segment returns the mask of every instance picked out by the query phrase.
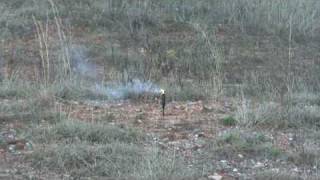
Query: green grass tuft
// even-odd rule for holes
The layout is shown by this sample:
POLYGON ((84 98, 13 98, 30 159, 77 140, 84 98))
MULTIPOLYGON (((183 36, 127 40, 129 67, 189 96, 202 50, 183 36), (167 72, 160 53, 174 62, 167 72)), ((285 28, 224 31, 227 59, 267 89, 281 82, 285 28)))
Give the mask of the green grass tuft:
POLYGON ((237 120, 233 117, 231 116, 227 116, 229 117, 224 117, 226 118, 221 119, 221 123, 225 126, 235 126, 237 124, 237 120))

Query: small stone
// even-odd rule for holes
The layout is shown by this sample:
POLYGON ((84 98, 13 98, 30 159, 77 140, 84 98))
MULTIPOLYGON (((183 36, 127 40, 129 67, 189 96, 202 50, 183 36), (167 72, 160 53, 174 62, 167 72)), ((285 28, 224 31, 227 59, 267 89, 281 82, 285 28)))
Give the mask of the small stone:
POLYGON ((309 169, 308 168, 307 173, 311 173, 311 170, 309 169))
POLYGON ((260 168, 264 167, 264 164, 260 162, 257 162, 255 166, 252 168, 260 168))
POLYGON ((227 164, 227 160, 220 160, 220 162, 225 164, 226 162, 227 164))
POLYGON ((28 142, 24 145, 26 146, 26 150, 30 151, 33 150, 33 147, 31 143, 29 142, 28 142))
POLYGON ((212 112, 215 110, 211 107, 207 106, 203 106, 202 108, 202 112, 206 113, 211 112, 212 112))
POLYGON ((290 133, 288 134, 288 138, 290 141, 294 140, 294 134, 290 133))
POLYGON ((241 154, 238 154, 238 157, 242 159, 245 157, 241 154))
POLYGON ((255 161, 252 159, 250 159, 250 162, 253 164, 255 164, 255 161))
POLYGON ((234 168, 233 171, 234 172, 238 172, 238 169, 234 168))
POLYGON ((16 137, 12 134, 8 134, 7 137, 9 140, 14 140, 15 138, 16 137))
POLYGON ((8 149, 9 149, 9 152, 14 153, 15 151, 15 145, 10 145, 8 149))
POLYGON ((208 176, 208 179, 213 180, 222 180, 223 177, 220 175, 216 173, 213 175, 208 176))
POLYGON ((201 132, 195 136, 200 138, 202 137, 205 137, 205 133, 204 132, 201 132))

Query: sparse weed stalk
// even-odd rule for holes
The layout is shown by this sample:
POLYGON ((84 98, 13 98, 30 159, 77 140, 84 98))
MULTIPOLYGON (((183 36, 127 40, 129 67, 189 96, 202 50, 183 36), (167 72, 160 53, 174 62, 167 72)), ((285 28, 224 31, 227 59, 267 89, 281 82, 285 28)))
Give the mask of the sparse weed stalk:
POLYGON ((47 86, 50 80, 50 74, 51 69, 50 65, 51 63, 49 58, 49 54, 48 37, 49 39, 48 30, 48 24, 45 25, 45 30, 43 24, 36 20, 37 19, 33 16, 34 23, 36 27, 37 32, 37 36, 39 44, 39 51, 40 57, 41 63, 40 61, 41 66, 39 67, 41 67, 40 71, 42 72, 41 75, 42 77, 43 75, 43 83, 47 86))
POLYGON ((281 110, 282 107, 279 104, 275 102, 255 103, 252 102, 247 100, 243 100, 239 106, 237 111, 237 115, 236 116, 242 126, 250 127, 255 126, 266 126, 278 128, 276 127, 282 127, 287 124, 287 122, 286 115, 281 113, 286 113, 281 110))
POLYGON ((64 80, 66 77, 69 78, 71 77, 71 61, 70 59, 71 33, 66 30, 68 30, 67 26, 64 27, 62 22, 62 18, 60 16, 58 8, 52 0, 49 0, 54 16, 55 25, 56 25, 57 34, 59 38, 60 47, 61 51, 61 55, 59 58, 62 63, 62 73, 63 73, 61 79, 63 76, 64 80))
POLYGON ((255 102, 246 98, 242 99, 237 109, 236 116, 237 120, 239 120, 240 125, 248 127, 256 126, 260 126, 272 128, 291 128, 308 127, 314 129, 319 129, 320 125, 320 118, 318 100, 318 95, 313 93, 304 91, 299 93, 292 93, 291 95, 285 94, 283 96, 283 101, 259 101, 255 102))
POLYGON ((63 27, 62 20, 59 14, 59 12, 54 2, 49 0, 51 6, 51 10, 53 15, 53 20, 51 20, 48 15, 45 22, 38 20, 36 16, 32 16, 33 21, 36 28, 36 36, 39 44, 40 66, 39 72, 40 70, 42 78, 43 83, 47 86, 52 82, 56 80, 56 78, 60 78, 67 79, 71 77, 71 69, 69 48, 70 48, 70 38, 71 33, 68 34, 69 36, 66 35, 66 29, 68 28, 63 27), (58 41, 59 47, 56 47, 55 34, 52 33, 52 31, 57 31, 58 41), (58 56, 56 53, 57 49, 60 49, 58 56), (54 60, 58 59, 59 61, 54 60))

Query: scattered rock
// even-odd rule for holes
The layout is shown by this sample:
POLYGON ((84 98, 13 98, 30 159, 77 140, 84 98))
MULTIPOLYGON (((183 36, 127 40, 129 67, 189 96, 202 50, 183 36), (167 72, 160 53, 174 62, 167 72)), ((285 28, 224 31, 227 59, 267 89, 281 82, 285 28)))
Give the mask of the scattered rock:
POLYGON ((33 150, 33 147, 31 143, 29 142, 28 142, 25 144, 26 150, 30 151, 33 150))
POLYGON ((292 169, 293 172, 298 173, 299 171, 300 170, 296 167, 297 168, 292 169))
POLYGON ((271 171, 277 173, 279 173, 280 169, 278 168, 272 168, 271 171))
POLYGON ((161 149, 168 149, 167 145, 161 142, 159 142, 158 145, 159 145, 161 149))
POLYGON ((264 166, 264 164, 260 162, 258 162, 252 167, 255 168, 263 168, 264 166))
POLYGON ((204 113, 213 112, 214 110, 214 108, 207 106, 203 106, 202 111, 204 113))
POLYGON ((225 160, 220 160, 220 162, 225 164, 226 163, 228 162, 225 160))
POLYGON ((142 124, 144 122, 140 119, 139 119, 135 121, 135 124, 142 124))
POLYGON ((216 173, 213 175, 208 176, 208 179, 213 180, 222 180, 223 176, 220 175, 216 173))
POLYGON ((10 153, 14 153, 15 151, 15 145, 9 145, 8 149, 10 153))
POLYGON ((200 137, 205 137, 205 133, 203 132, 199 132, 201 133, 196 134, 196 137, 202 138, 200 137))
POLYGON ((195 151, 199 150, 202 146, 197 144, 195 145, 191 148, 193 151, 195 151))

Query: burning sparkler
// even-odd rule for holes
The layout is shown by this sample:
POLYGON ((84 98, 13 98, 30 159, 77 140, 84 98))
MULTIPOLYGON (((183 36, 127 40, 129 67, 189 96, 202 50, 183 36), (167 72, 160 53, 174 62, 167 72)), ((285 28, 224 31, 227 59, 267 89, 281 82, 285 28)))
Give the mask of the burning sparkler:
POLYGON ((163 117, 165 114, 165 107, 166 103, 165 90, 161 89, 160 91, 161 95, 161 99, 162 111, 163 117))

